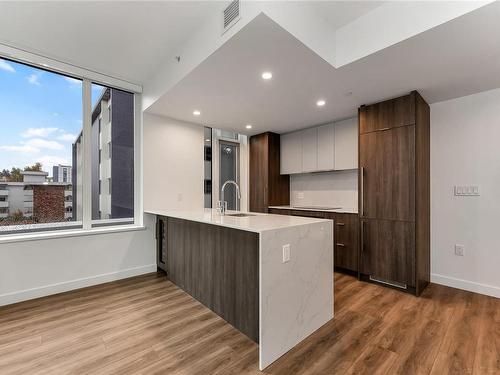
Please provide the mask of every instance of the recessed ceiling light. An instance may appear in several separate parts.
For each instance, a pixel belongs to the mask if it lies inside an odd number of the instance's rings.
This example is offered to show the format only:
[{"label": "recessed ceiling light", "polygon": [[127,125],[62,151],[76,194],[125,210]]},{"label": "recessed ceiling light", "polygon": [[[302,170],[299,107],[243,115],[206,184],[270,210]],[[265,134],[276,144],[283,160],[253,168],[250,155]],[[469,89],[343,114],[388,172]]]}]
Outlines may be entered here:
[{"label": "recessed ceiling light", "polygon": [[325,105],[326,104],[325,100],[318,100],[316,103],[317,106],[321,107]]},{"label": "recessed ceiling light", "polygon": [[252,125],[251,124],[247,124],[246,127],[246,129],[251,129],[252,127]]},{"label": "recessed ceiling light", "polygon": [[264,72],[262,73],[262,77],[264,80],[268,80],[272,78],[272,73],[270,72]]},{"label": "recessed ceiling light", "polygon": [[193,115],[197,116],[201,115],[201,112],[198,110],[194,110],[193,113]]}]

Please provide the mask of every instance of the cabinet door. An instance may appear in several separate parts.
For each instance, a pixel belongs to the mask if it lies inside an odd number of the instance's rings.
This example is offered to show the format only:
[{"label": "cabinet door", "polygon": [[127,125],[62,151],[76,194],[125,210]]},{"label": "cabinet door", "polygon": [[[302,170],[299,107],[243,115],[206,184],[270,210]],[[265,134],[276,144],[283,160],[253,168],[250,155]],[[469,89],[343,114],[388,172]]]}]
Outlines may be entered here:
[{"label": "cabinet door", "polygon": [[358,169],[358,118],[354,118],[336,123],[334,128],[335,132],[334,141],[335,139],[335,144],[334,148],[335,154],[334,159],[335,163],[334,170]]},{"label": "cabinet door", "polygon": [[249,198],[250,211],[255,212],[267,212],[268,200],[268,174],[269,176],[268,161],[269,156],[268,139],[267,134],[261,134],[256,136],[252,136],[249,141],[250,149],[250,169],[249,178],[251,182]]},{"label": "cabinet door", "polygon": [[317,171],[318,167],[318,128],[314,128],[310,129],[307,129],[301,132],[302,138],[302,172],[310,172]]},{"label": "cabinet door", "polygon": [[382,281],[385,281],[413,286],[415,278],[414,271],[415,238],[414,223],[388,220],[360,220],[361,244],[361,260],[360,264],[362,273],[369,275]]},{"label": "cabinet door", "polygon": [[[318,146],[317,157],[317,169],[321,171],[324,170],[331,170],[335,169],[335,128],[333,124],[321,126],[317,128],[317,142]],[[357,145],[357,131],[355,134],[356,142]]]},{"label": "cabinet door", "polygon": [[410,221],[415,220],[415,126],[405,126],[383,131],[373,132],[360,135],[360,174],[359,178],[360,190],[360,216],[368,218],[387,219]]},{"label": "cabinet door", "polygon": [[281,135],[280,174],[287,174],[302,173],[302,140],[300,131],[292,133]]},{"label": "cabinet door", "polygon": [[335,266],[354,271],[358,271],[358,239],[359,235],[358,228],[359,222],[358,215],[352,214],[340,214],[336,213],[333,215],[334,223],[334,250]]},{"label": "cabinet door", "polygon": [[415,104],[416,98],[414,93],[401,97],[370,105],[360,107],[359,112],[359,128],[360,134],[364,133],[414,124],[415,124]]}]

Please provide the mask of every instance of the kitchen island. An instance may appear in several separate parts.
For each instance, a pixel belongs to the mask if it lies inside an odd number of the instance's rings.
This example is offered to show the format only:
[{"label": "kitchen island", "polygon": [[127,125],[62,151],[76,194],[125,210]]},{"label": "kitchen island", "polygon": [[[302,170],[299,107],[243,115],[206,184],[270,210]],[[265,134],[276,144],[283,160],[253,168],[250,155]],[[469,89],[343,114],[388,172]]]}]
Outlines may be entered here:
[{"label": "kitchen island", "polygon": [[170,280],[259,344],[260,369],[262,370],[333,318],[333,224],[332,220],[251,213],[242,213],[228,212],[222,217],[216,210],[207,209],[196,211],[147,211],[158,216],[158,235],[160,246],[166,257],[165,261],[167,276]]}]

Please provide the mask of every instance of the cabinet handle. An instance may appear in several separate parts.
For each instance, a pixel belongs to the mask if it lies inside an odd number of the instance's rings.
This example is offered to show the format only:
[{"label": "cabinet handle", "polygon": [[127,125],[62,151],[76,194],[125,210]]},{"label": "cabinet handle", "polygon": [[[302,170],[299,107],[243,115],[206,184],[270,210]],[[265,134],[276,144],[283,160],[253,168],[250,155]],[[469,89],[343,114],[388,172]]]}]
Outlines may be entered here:
[{"label": "cabinet handle", "polygon": [[364,221],[361,221],[361,244],[360,248],[361,252],[364,252]]},{"label": "cabinet handle", "polygon": [[346,246],[342,243],[337,243],[336,245],[341,247],[345,247]]},{"label": "cabinet handle", "polygon": [[361,167],[360,172],[361,181],[360,182],[361,189],[360,194],[361,195],[360,200],[361,207],[360,208],[361,216],[364,216],[364,167]]},{"label": "cabinet handle", "polygon": [[345,223],[342,223],[340,222],[336,224],[339,226],[345,226]]},{"label": "cabinet handle", "polygon": [[392,129],[389,127],[385,127],[387,128],[383,128],[378,131],[386,131]]}]

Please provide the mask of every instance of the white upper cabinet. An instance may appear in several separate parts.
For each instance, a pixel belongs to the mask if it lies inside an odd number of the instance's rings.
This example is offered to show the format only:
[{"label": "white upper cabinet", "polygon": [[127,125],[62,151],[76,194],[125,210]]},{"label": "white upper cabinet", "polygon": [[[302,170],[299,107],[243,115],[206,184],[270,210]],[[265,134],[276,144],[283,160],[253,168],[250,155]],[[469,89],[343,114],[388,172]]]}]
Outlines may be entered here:
[{"label": "white upper cabinet", "polygon": [[335,123],[335,165],[334,169],[337,170],[354,169],[358,168],[358,118],[352,118]]},{"label": "white upper cabinet", "polygon": [[318,145],[318,157],[317,170],[331,170],[335,169],[335,129],[334,124],[329,124],[317,128]]},{"label": "white upper cabinet", "polygon": [[281,140],[280,153],[280,174],[293,174],[302,172],[302,139],[301,132],[292,133],[281,135],[280,140]]},{"label": "white upper cabinet", "polygon": [[302,172],[312,172],[318,170],[318,128],[310,128],[312,129],[307,129],[300,132],[302,136]]},{"label": "white upper cabinet", "polygon": [[281,149],[280,174],[292,174],[323,171],[354,169],[358,169],[358,122],[357,118],[353,118],[347,120],[290,133],[281,136]]}]

